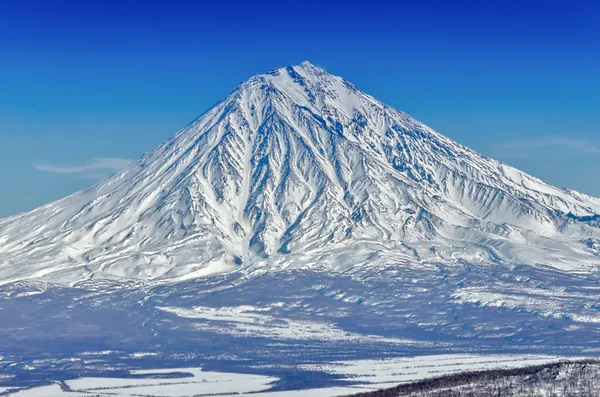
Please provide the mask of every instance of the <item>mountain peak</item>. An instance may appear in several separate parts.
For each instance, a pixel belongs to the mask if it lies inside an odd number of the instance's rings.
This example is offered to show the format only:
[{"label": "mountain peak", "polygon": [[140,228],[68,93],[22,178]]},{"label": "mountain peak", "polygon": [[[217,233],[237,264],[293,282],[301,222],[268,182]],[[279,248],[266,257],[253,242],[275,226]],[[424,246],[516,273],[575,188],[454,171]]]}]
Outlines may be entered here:
[{"label": "mountain peak", "polygon": [[332,77],[336,77],[329,73],[323,68],[315,65],[308,61],[304,61],[298,65],[289,65],[293,68],[300,73],[304,72],[308,75],[324,77],[327,76]]},{"label": "mountain peak", "polygon": [[[383,105],[368,95],[361,92],[353,85],[341,77],[328,73],[323,69],[305,61],[298,65],[291,65],[274,69],[267,73],[254,76],[240,86],[240,92],[246,92],[243,97],[250,98],[276,97],[279,105],[286,103],[306,108],[323,117],[336,119],[340,117],[344,119],[352,119],[360,108],[374,106],[383,107]],[[363,108],[362,112],[369,111]]]},{"label": "mountain peak", "polygon": [[308,60],[304,60],[306,61],[301,62],[299,66],[306,68],[316,68],[316,66],[309,61]]},{"label": "mountain peak", "polygon": [[315,83],[334,80],[343,80],[341,77],[335,76],[329,73],[324,69],[316,66],[308,61],[305,61],[297,65],[289,65],[284,67],[280,67],[272,70],[268,73],[264,75],[259,75],[254,77],[271,76],[270,79],[274,77],[284,77],[289,76],[297,82],[302,80],[315,82]]},{"label": "mountain peak", "polygon": [[588,269],[598,264],[600,224],[592,214],[600,214],[600,200],[558,189],[497,161],[485,158],[357,89],[342,78],[330,74],[306,61],[251,78],[218,104],[143,159],[110,178],[62,200],[0,222],[0,283],[38,277],[69,283],[92,278],[121,277],[157,280],[178,280],[240,270],[248,272],[286,268],[316,268],[336,272],[362,268],[373,270],[398,263],[433,264],[540,263],[556,267]]},{"label": "mountain peak", "polygon": [[292,64],[285,67],[283,67],[277,68],[281,70],[288,69],[294,69],[299,72],[303,71],[308,72],[317,72],[320,74],[328,74],[324,68],[319,67],[315,65],[309,61],[305,60],[299,64]]}]

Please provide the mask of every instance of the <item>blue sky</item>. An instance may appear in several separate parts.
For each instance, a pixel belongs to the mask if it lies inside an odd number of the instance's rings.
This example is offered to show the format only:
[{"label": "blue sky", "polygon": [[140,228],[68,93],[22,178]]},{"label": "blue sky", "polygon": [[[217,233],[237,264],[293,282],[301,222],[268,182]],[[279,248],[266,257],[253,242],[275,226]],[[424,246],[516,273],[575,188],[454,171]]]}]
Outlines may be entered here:
[{"label": "blue sky", "polygon": [[0,217],[26,210],[84,188],[131,160],[154,148],[250,76],[281,66],[307,60],[347,79],[384,102],[405,111],[444,134],[488,156],[497,158],[554,184],[600,196],[600,7],[594,2],[483,1],[339,2],[230,2],[208,5],[199,2],[169,1],[51,1],[7,0],[0,5],[0,208]]}]

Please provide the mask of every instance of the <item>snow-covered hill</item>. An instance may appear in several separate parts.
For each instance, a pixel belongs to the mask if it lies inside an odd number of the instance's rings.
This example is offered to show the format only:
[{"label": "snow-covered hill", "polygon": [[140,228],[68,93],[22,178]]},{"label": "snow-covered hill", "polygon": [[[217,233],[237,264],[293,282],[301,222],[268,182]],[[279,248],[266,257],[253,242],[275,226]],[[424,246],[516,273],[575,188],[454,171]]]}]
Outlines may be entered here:
[{"label": "snow-covered hill", "polygon": [[505,164],[480,155],[364,93],[350,83],[306,62],[252,77],[167,142],[117,174],[81,192],[26,213],[0,220],[0,283],[36,278],[67,284],[98,278],[130,278],[161,281],[177,281],[230,272],[254,275],[289,268],[353,274],[374,273],[396,266],[429,267],[464,265],[517,265],[548,266],[568,271],[590,272],[600,265],[600,199],[552,186]]}]

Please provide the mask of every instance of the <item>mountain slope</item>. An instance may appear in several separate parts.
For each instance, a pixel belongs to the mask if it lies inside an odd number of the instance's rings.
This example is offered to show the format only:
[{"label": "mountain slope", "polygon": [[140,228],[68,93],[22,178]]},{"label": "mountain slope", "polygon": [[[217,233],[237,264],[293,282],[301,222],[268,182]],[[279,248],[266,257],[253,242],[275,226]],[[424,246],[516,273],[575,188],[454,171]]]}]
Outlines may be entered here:
[{"label": "mountain slope", "polygon": [[138,278],[148,280],[179,280],[238,270],[250,274],[290,267],[349,272],[366,269],[373,272],[389,266],[450,266],[461,263],[546,265],[573,271],[590,271],[600,264],[600,200],[572,191],[556,188],[500,162],[482,156],[428,128],[411,117],[378,101],[344,80],[306,62],[253,77],[164,144],[117,174],[83,191],[30,212],[0,220],[0,284],[33,277],[67,284],[94,278]]}]

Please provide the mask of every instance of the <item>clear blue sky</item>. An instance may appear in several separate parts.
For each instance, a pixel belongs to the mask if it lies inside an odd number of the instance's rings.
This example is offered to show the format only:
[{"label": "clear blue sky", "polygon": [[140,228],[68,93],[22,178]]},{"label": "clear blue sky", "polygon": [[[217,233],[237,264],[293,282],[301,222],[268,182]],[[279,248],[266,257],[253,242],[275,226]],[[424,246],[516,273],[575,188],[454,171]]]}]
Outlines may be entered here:
[{"label": "clear blue sky", "polygon": [[355,83],[359,88],[393,106],[407,112],[446,135],[486,155],[502,160],[549,182],[600,196],[600,8],[595,1],[465,1],[329,2],[325,5],[314,2],[215,2],[209,6],[203,2],[106,0],[66,1],[5,0],[0,7],[0,217],[26,210],[86,187],[123,163],[120,159],[134,159],[151,150],[250,76],[281,66],[308,60]]}]

